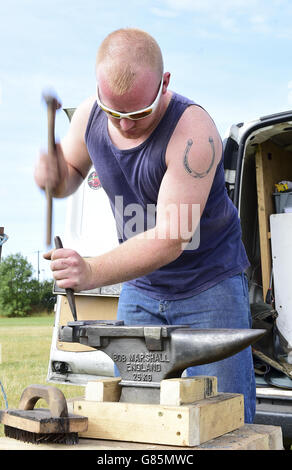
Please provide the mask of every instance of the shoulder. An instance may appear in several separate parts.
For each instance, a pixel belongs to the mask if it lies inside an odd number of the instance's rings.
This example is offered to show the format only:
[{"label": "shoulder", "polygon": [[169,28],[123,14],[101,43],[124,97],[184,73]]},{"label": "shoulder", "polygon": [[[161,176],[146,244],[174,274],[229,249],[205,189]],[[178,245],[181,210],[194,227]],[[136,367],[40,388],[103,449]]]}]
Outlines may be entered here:
[{"label": "shoulder", "polygon": [[72,117],[71,124],[73,126],[77,125],[79,127],[86,128],[90,115],[92,109],[95,101],[96,99],[95,95],[92,95],[80,103],[75,110],[75,111]]},{"label": "shoulder", "polygon": [[215,124],[213,120],[207,111],[201,107],[197,105],[191,105],[186,108],[179,121],[173,134],[174,139],[183,139],[189,135],[195,138],[200,139],[205,137],[211,135],[216,142],[221,144],[221,139],[219,133]]},{"label": "shoulder", "polygon": [[80,103],[80,105],[75,110],[72,117],[68,130],[62,141],[62,148],[67,161],[73,166],[79,170],[82,174],[86,174],[90,160],[85,141],[85,135],[89,118],[93,104],[96,97],[92,96]]},{"label": "shoulder", "polygon": [[195,104],[187,107],[180,118],[169,142],[166,157],[166,163],[168,163],[170,159],[176,158],[178,149],[185,149],[189,141],[193,143],[193,148],[196,148],[198,152],[203,154],[210,149],[210,140],[212,143],[212,148],[214,148],[215,160],[218,164],[222,155],[222,143],[220,135],[213,120],[206,110]]}]

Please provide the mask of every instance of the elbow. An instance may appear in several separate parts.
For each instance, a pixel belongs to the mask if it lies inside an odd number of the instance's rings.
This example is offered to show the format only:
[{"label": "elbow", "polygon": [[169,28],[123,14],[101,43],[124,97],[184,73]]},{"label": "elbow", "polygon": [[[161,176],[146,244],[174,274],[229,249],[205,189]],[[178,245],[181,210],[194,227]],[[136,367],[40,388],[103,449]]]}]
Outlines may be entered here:
[{"label": "elbow", "polygon": [[167,264],[176,260],[186,250],[193,250],[198,248],[200,240],[200,204],[192,205],[191,209],[189,205],[184,204],[181,209],[181,213],[177,213],[177,207],[175,206],[173,211],[169,211],[158,218],[157,219],[155,229],[155,238],[159,239],[162,252],[167,260]]},{"label": "elbow", "polygon": [[156,235],[155,237],[157,241],[156,249],[160,252],[161,264],[164,265],[168,264],[176,260],[183,252],[186,246],[190,239],[185,239],[179,236],[173,236],[173,234],[164,232],[164,236],[159,235],[159,231],[156,226]]},{"label": "elbow", "polygon": [[179,238],[174,240],[169,239],[167,244],[168,246],[167,251],[168,249],[170,261],[168,262],[172,262],[174,261],[181,256],[181,255],[186,248],[190,240],[188,239],[183,239]]}]

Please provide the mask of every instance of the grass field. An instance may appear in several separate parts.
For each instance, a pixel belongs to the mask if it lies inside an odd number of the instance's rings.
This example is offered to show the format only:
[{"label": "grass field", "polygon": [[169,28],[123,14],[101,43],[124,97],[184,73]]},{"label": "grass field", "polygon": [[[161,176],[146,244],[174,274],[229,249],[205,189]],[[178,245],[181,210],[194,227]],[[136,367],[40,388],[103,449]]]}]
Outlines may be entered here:
[{"label": "grass field", "polygon": [[[66,398],[84,395],[84,387],[77,386],[49,384],[46,381],[52,334],[54,319],[54,315],[50,316],[36,316],[25,318],[0,318],[0,381],[7,397],[9,408],[17,407],[22,392],[26,386],[33,384],[51,385],[56,386],[63,391]],[[5,409],[5,402],[3,394],[0,388],[0,409]],[[41,399],[36,406],[47,406],[47,404]],[[0,437],[3,436],[3,426],[0,424]]]}]

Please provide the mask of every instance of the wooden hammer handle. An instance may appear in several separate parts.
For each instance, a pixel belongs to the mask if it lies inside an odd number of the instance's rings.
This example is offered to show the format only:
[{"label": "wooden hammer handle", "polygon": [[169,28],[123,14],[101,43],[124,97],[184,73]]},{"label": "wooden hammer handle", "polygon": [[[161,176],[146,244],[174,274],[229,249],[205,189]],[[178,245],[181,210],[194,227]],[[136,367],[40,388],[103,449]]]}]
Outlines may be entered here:
[{"label": "wooden hammer handle", "polygon": [[[48,93],[44,93],[43,97],[47,105],[47,111],[48,133],[48,153],[51,158],[56,158],[55,128],[55,124],[56,110],[60,108],[61,104],[58,100],[54,94]],[[46,195],[47,204],[46,225],[46,242],[47,246],[51,246],[52,230],[52,216],[53,208],[52,197],[50,191],[50,189],[47,184],[45,189]]]}]

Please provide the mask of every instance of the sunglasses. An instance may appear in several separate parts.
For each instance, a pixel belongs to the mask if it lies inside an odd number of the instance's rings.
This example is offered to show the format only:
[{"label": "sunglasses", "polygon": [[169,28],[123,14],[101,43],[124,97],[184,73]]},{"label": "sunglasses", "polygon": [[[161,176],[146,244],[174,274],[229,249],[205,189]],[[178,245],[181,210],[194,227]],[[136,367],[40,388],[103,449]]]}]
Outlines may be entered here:
[{"label": "sunglasses", "polygon": [[153,113],[157,107],[160,98],[162,93],[163,83],[163,76],[162,78],[158,93],[153,103],[149,106],[140,110],[134,112],[126,113],[122,113],[109,108],[101,103],[99,96],[98,87],[97,85],[97,93],[96,100],[98,105],[101,109],[112,117],[116,119],[120,119],[125,118],[132,120],[139,120],[147,117]]}]

